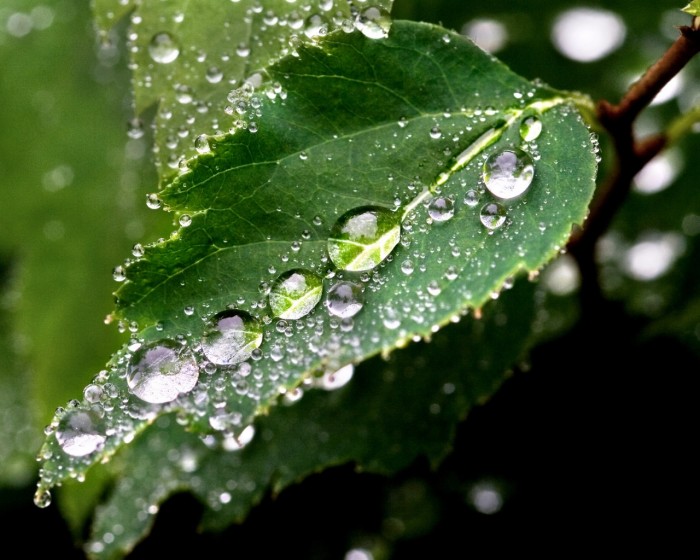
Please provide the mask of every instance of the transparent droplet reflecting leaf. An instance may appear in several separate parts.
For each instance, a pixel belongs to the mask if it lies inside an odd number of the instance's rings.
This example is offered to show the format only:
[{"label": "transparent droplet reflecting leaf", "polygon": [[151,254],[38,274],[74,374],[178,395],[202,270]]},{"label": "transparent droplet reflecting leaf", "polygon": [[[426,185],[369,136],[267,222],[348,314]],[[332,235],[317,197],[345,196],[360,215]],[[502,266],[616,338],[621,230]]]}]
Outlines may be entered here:
[{"label": "transparent droplet reflecting leaf", "polygon": [[493,154],[484,162],[483,173],[484,183],[489,191],[495,196],[502,199],[510,199],[519,196],[525,192],[532,182],[534,175],[534,164],[529,154],[517,148],[513,148]]},{"label": "transparent droplet reflecting leaf", "polygon": [[177,59],[180,53],[180,49],[177,43],[169,33],[165,32],[161,32],[154,35],[149,45],[148,49],[150,57],[156,62],[160,64],[166,64],[171,63]]},{"label": "transparent droplet reflecting leaf", "polygon": [[442,222],[450,220],[454,215],[454,201],[450,198],[441,196],[437,196],[431,200],[428,206],[428,213],[434,222]]},{"label": "transparent droplet reflecting leaf", "polygon": [[282,274],[275,281],[271,287],[268,296],[269,305],[273,316],[285,319],[298,319],[310,313],[320,300],[322,293],[322,278],[311,271],[300,269],[295,269]]},{"label": "transparent droplet reflecting leaf", "polygon": [[179,394],[188,392],[193,389],[197,382],[199,374],[199,369],[191,352],[187,347],[168,339],[164,339],[142,347],[134,353],[127,368],[127,383],[132,393],[143,401],[156,404],[170,402],[177,398]]},{"label": "transparent droplet reflecting leaf", "polygon": [[202,351],[210,362],[220,365],[230,365],[245,361],[250,358],[253,350],[260,347],[263,339],[263,333],[259,322],[246,312],[237,310],[227,310],[214,315],[211,328],[205,335],[202,341]]},{"label": "transparent droplet reflecting leaf", "polygon": [[500,203],[488,203],[481,208],[480,215],[480,221],[488,230],[495,230],[501,227],[505,223],[507,214],[506,215],[506,210]]},{"label": "transparent droplet reflecting leaf", "polygon": [[352,210],[340,217],[331,230],[328,246],[329,255],[333,263],[340,269],[352,271],[365,271],[373,269],[383,261],[389,255],[399,242],[401,233],[401,228],[398,215],[385,208],[369,206]]},{"label": "transparent droplet reflecting leaf", "polygon": [[343,318],[353,317],[362,309],[364,302],[363,288],[361,284],[347,281],[341,281],[334,284],[328,291],[325,302],[328,310],[332,315]]},{"label": "transparent droplet reflecting leaf", "polygon": [[529,142],[536,140],[540,135],[542,131],[542,123],[540,119],[534,116],[530,116],[522,120],[519,130],[522,141]]},{"label": "transparent droplet reflecting leaf", "polygon": [[102,418],[93,410],[68,410],[60,419],[56,432],[56,438],[62,450],[69,455],[79,457],[86,456],[100,449],[106,440],[106,432]]},{"label": "transparent droplet reflecting leaf", "polygon": [[391,27],[392,20],[388,11],[379,7],[369,7],[362,11],[355,20],[354,25],[362,34],[371,39],[381,39],[387,37]]}]

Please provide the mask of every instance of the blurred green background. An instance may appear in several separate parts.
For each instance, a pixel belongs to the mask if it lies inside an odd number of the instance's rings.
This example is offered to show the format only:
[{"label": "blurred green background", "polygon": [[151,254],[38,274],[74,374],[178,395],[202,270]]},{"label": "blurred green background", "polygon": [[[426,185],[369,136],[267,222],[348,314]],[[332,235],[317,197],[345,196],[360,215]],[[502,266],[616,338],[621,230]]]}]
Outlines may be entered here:
[{"label": "blurred green background", "polygon": [[[700,228],[700,190],[692,170],[700,148],[696,133],[661,155],[637,180],[635,189],[600,248],[601,281],[608,299],[590,313],[597,321],[576,322],[576,291],[557,290],[541,322],[549,337],[497,395],[461,425],[454,452],[436,473],[420,462],[393,478],[355,474],[349,466],[332,469],[263,502],[245,524],[218,535],[195,536],[199,506],[185,495],[165,505],[151,537],[132,554],[135,558],[170,550],[239,550],[244,558],[272,528],[278,538],[266,552],[301,558],[381,558],[391,550],[394,558],[446,557],[453,546],[498,552],[515,546],[550,546],[553,534],[568,536],[571,550],[600,542],[604,534],[620,545],[629,536],[637,546],[656,536],[670,547],[688,535],[680,510],[692,479],[690,454],[697,417],[691,389],[700,359],[700,306],[697,257]],[[112,307],[112,268],[129,256],[132,246],[167,234],[169,217],[146,209],[145,196],[157,187],[147,137],[128,138],[127,123],[132,117],[125,24],[102,40],[97,40],[87,0],[1,0],[0,11],[0,337],[0,522],[11,538],[18,527],[31,527],[48,536],[31,545],[33,551],[81,558],[56,507],[41,511],[31,504],[37,466],[34,457],[55,408],[76,397],[127,335],[103,320]],[[493,0],[484,3],[453,0],[396,0],[393,17],[435,22],[469,35],[520,74],[558,88],[583,91],[596,99],[618,100],[625,88],[667,49],[689,17],[680,12],[684,2],[653,0],[586,2],[531,0]],[[694,60],[637,123],[639,134],[662,130],[672,118],[700,103],[700,62]],[[608,168],[610,155],[604,135],[602,173]],[[629,534],[619,526],[621,519],[635,528]]]}]

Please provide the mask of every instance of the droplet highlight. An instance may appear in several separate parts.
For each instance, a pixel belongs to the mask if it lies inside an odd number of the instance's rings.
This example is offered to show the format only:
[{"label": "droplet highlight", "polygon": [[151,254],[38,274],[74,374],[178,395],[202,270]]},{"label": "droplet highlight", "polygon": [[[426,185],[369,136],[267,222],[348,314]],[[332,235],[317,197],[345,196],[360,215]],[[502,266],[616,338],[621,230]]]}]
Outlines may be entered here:
[{"label": "droplet highlight", "polygon": [[102,447],[106,439],[106,432],[102,418],[93,410],[71,410],[62,415],[55,433],[57,440],[61,448],[66,454],[77,457],[89,455]]},{"label": "droplet highlight", "polygon": [[501,227],[505,223],[507,214],[505,209],[500,203],[488,203],[481,208],[480,215],[480,221],[486,228],[493,231]]},{"label": "droplet highlight", "polygon": [[398,215],[385,208],[369,206],[352,210],[341,216],[332,228],[328,242],[328,252],[331,260],[337,268],[350,271],[364,271],[371,270],[380,264],[393,250],[400,240],[401,228]]},{"label": "droplet highlight", "polygon": [[198,380],[199,369],[191,352],[187,347],[167,338],[148,345],[142,346],[132,357],[127,368],[127,383],[130,390],[135,396],[146,402],[157,404],[170,402],[174,400],[182,393],[186,393],[193,389]]},{"label": "droplet highlight", "polygon": [[431,219],[435,222],[444,222],[450,220],[454,215],[454,202],[451,198],[440,196],[436,196],[428,203],[428,213]]},{"label": "droplet highlight", "polygon": [[330,314],[342,318],[347,318],[355,316],[362,308],[364,304],[364,297],[362,285],[354,282],[346,281],[341,281],[334,284],[328,291],[325,302],[327,308]]},{"label": "droplet highlight", "polygon": [[153,36],[150,43],[149,42],[148,51],[150,56],[153,61],[160,64],[167,64],[171,63],[177,59],[180,53],[180,49],[177,43],[169,33],[165,32],[160,32]]},{"label": "droplet highlight", "polygon": [[517,148],[513,148],[493,154],[485,161],[483,168],[483,180],[488,190],[495,196],[502,199],[511,199],[522,195],[528,188],[532,182],[534,175],[534,164],[529,154]]},{"label": "droplet highlight", "polygon": [[215,314],[211,321],[211,328],[204,336],[202,342],[202,350],[207,359],[212,363],[219,365],[231,365],[248,360],[255,349],[259,348],[263,340],[263,333],[259,322],[246,312],[237,310],[228,310]]},{"label": "droplet highlight", "polygon": [[284,273],[277,278],[272,285],[268,297],[269,305],[273,316],[283,319],[298,319],[310,313],[320,300],[322,295],[322,278],[311,271],[300,269],[295,269]]}]

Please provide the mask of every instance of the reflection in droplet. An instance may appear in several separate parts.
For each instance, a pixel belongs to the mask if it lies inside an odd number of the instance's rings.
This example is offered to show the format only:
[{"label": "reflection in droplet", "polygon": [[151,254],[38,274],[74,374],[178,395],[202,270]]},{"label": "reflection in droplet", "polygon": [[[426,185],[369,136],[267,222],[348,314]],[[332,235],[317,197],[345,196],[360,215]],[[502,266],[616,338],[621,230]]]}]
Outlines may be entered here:
[{"label": "reflection in droplet", "polygon": [[206,357],[211,363],[219,365],[230,365],[245,361],[250,358],[253,350],[260,347],[263,339],[262,329],[258,321],[246,312],[237,310],[226,310],[214,315],[211,321],[211,327],[204,336],[202,342],[202,350]]},{"label": "reflection in droplet", "polygon": [[320,300],[322,293],[322,279],[316,274],[310,271],[301,269],[296,269],[284,273],[277,278],[271,287],[268,296],[269,305],[273,316],[283,319],[298,319],[310,313]]},{"label": "reflection in droplet", "polygon": [[354,374],[354,364],[349,364],[334,371],[325,373],[323,376],[313,379],[314,386],[329,391],[337,390],[350,382]]},{"label": "reflection in droplet", "polygon": [[177,398],[179,394],[188,392],[193,389],[197,382],[199,374],[199,369],[190,349],[172,340],[165,339],[157,342],[142,346],[132,357],[127,368],[127,383],[132,393],[143,401],[151,403],[164,403],[169,402]]},{"label": "reflection in droplet", "polygon": [[400,241],[401,228],[398,215],[385,208],[370,206],[352,210],[341,216],[331,230],[328,242],[328,252],[332,261],[339,269],[353,271],[365,271],[373,269],[383,261],[392,251]]},{"label": "reflection in droplet", "polygon": [[166,32],[162,32],[154,35],[149,45],[148,49],[151,59],[160,64],[167,64],[176,60],[180,54],[180,50],[178,45],[170,34]]},{"label": "reflection in droplet", "polygon": [[354,24],[355,28],[359,30],[362,34],[371,39],[381,39],[387,37],[392,23],[391,17],[388,11],[380,7],[369,7],[361,12],[356,18]]},{"label": "reflection in droplet", "polygon": [[483,168],[483,180],[488,190],[495,196],[502,199],[510,199],[519,196],[525,192],[532,182],[534,175],[534,164],[529,154],[517,148],[513,148],[492,154],[485,162]]},{"label": "reflection in droplet", "polygon": [[626,27],[622,19],[615,13],[604,9],[580,7],[567,10],[558,15],[552,27],[551,40],[558,51],[568,58],[581,62],[590,62],[598,60],[608,55],[621,46],[624,41],[626,33]]},{"label": "reflection in droplet", "polygon": [[534,116],[527,117],[521,122],[519,130],[522,140],[526,142],[532,142],[540,136],[542,129],[542,122],[538,117]]},{"label": "reflection in droplet", "polygon": [[507,214],[505,209],[500,203],[488,203],[481,208],[480,215],[480,221],[488,230],[495,230],[501,227],[505,223]]},{"label": "reflection in droplet", "polygon": [[436,196],[428,203],[428,213],[434,222],[442,222],[450,220],[454,215],[454,202],[451,198],[442,196]]},{"label": "reflection in droplet", "polygon": [[80,457],[88,455],[100,449],[106,440],[106,433],[102,419],[94,410],[69,410],[60,419],[56,432],[56,438],[63,451],[69,455]]},{"label": "reflection in droplet", "polygon": [[347,318],[355,316],[362,309],[364,302],[363,288],[361,284],[348,281],[341,281],[332,285],[328,291],[326,298],[326,307],[331,314],[342,318]]}]

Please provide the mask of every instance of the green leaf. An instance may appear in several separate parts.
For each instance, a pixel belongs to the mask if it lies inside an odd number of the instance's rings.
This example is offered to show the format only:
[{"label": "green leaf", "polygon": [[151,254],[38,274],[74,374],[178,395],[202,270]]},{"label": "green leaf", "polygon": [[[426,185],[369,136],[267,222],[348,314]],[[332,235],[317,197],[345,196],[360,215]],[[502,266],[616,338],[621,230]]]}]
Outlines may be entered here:
[{"label": "green leaf", "polygon": [[362,470],[390,474],[407,466],[418,456],[426,456],[435,466],[450,448],[456,424],[475,406],[488,398],[505,378],[507,369],[521,358],[528,344],[534,314],[534,284],[521,281],[486,310],[481,320],[468,317],[435,335],[430,343],[420,343],[392,355],[388,362],[377,358],[359,365],[350,383],[330,392],[305,388],[303,398],[279,407],[256,424],[254,439],[242,451],[232,452],[208,448],[197,436],[176,429],[175,417],[161,417],[116,461],[123,470],[120,481],[97,514],[86,549],[95,559],[121,558],[150,529],[158,509],[168,496],[187,489],[206,506],[202,527],[214,532],[244,519],[250,509],[271,490],[276,493],[319,469],[352,461]]},{"label": "green leaf", "polygon": [[[218,434],[224,446],[235,446],[254,418],[276,404],[280,393],[291,391],[308,379],[427,337],[472,307],[478,310],[520,272],[536,272],[564,246],[573,225],[582,222],[593,190],[596,167],[595,143],[568,96],[518,76],[460,36],[430,25],[396,21],[387,40],[370,40],[359,33],[335,34],[315,46],[307,46],[266,70],[275,86],[260,95],[245,87],[240,94],[256,98],[259,112],[253,125],[209,140],[209,153],[196,157],[160,196],[184,225],[167,240],[151,246],[125,270],[128,279],[118,293],[118,318],[142,329],[131,343],[113,356],[107,372],[97,377],[94,398],[79,408],[107,408],[102,421],[81,411],[81,430],[87,434],[82,454],[68,457],[52,435],[45,444],[40,494],[65,478],[79,476],[93,463],[111,456],[161,415],[177,410],[179,422],[197,432]],[[335,268],[327,257],[329,235],[336,221],[348,212],[365,211],[368,205],[392,210],[402,238],[392,253],[374,270],[357,273]],[[291,270],[304,270],[323,283],[326,298],[340,281],[363,286],[363,307],[354,317],[332,315],[328,300],[297,320],[273,319],[264,294]],[[264,324],[263,342],[250,361],[216,367],[200,354],[200,340],[212,330],[211,316],[233,306]],[[153,376],[154,395],[135,397],[127,387],[143,375]],[[78,412],[70,409],[68,419],[55,418],[60,440],[70,439],[67,429]],[[130,363],[130,355],[139,345],[154,352],[147,363]],[[187,391],[198,374],[199,382],[191,392],[163,405],[162,391]],[[541,134],[532,136],[533,118],[541,124]],[[369,236],[375,224],[370,220],[360,228]]]},{"label": "green leaf", "polygon": [[[213,134],[228,131],[230,118],[226,113],[235,114],[242,109],[226,95],[245,80],[257,83],[261,76],[259,72],[275,60],[294,51],[295,45],[320,38],[312,30],[325,33],[340,26],[361,26],[365,6],[359,14],[350,1],[342,0],[330,3],[316,0],[302,5],[284,0],[242,0],[235,2],[212,2],[208,0],[148,0],[126,3],[116,0],[95,0],[94,7],[98,24],[105,30],[112,26],[117,19],[132,10],[130,53],[132,63],[135,108],[138,115],[157,103],[158,112],[155,118],[155,142],[157,163],[161,177],[172,176],[180,161],[196,155],[194,132]],[[370,10],[382,9],[386,14],[391,8],[392,0],[376,0]]]},{"label": "green leaf", "polygon": [[700,0],[693,0],[681,10],[693,16],[700,16]]}]

